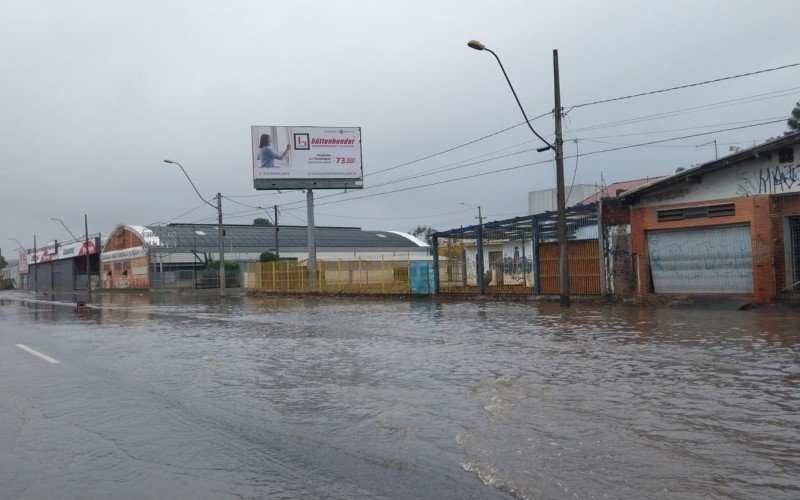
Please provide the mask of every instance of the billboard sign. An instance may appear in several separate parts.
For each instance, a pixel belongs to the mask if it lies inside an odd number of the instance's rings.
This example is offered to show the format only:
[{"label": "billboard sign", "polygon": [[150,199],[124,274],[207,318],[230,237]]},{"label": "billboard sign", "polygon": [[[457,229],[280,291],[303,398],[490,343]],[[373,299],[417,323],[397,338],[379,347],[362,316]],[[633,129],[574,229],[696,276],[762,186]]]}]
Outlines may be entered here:
[{"label": "billboard sign", "polygon": [[[58,244],[56,253],[49,253],[49,242],[44,250],[39,250],[34,253],[26,253],[26,261],[27,265],[51,262],[51,261],[84,256],[87,254],[87,242],[76,241],[68,244]],[[89,240],[88,245],[88,253],[93,254],[98,253],[99,243],[99,236]]]},{"label": "billboard sign", "polygon": [[276,126],[252,126],[251,131],[254,187],[258,190],[301,189],[359,189],[363,187],[363,173],[361,149],[361,129],[357,127],[298,127]]}]

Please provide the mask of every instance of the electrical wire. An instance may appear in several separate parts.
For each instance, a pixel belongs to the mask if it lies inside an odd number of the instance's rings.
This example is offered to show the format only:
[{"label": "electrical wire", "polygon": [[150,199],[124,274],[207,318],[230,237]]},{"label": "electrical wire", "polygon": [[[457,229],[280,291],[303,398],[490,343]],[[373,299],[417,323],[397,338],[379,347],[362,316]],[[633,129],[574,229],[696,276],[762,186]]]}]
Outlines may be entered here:
[{"label": "electrical wire", "polygon": [[264,212],[269,222],[274,225],[274,221],[265,208],[258,206],[254,206],[245,204],[232,199],[225,196],[221,196],[225,199],[239,205]]},{"label": "electrical wire", "polygon": [[662,93],[689,88],[724,81],[785,69],[800,66],[800,62],[786,65],[724,77],[667,88],[607,99],[599,100],[570,106],[568,110],[584,107],[634,98]]},{"label": "electrical wire", "polygon": [[[444,180],[377,193],[370,194],[338,200],[333,200],[317,204],[315,206],[320,206],[374,197],[388,194],[392,194],[464,180],[515,170],[521,168],[549,163],[551,160],[537,161],[539,162],[528,163],[510,167]],[[611,152],[638,147],[646,146],[652,144],[708,135],[777,123],[784,120],[776,120],[767,122],[724,129],[665,139],[630,145],[621,146],[613,148],[582,153],[581,157]],[[575,157],[576,155],[565,156],[565,159]]]},{"label": "electrical wire", "polygon": [[204,207],[207,205],[204,203],[193,208],[188,211],[183,213],[168,220],[167,223],[171,222],[175,220],[199,209],[200,208]]},{"label": "electrical wire", "polygon": [[605,136],[579,137],[565,137],[564,140],[571,139],[590,140],[612,138],[626,137],[676,132],[701,129],[708,128],[752,123],[770,120],[776,120],[782,118],[781,116],[772,117],[733,122],[712,124],[692,127],[688,127],[673,129],[668,129],[656,131],[636,132],[634,133],[620,134]]},{"label": "electrical wire", "polygon": [[[464,147],[484,140],[511,130],[527,123],[529,123],[525,121],[519,123],[481,137],[450,148],[427,156],[403,163],[387,168],[366,174],[363,176],[375,175],[413,164],[451,152]],[[528,120],[533,121],[548,115],[552,112],[547,112]]]}]

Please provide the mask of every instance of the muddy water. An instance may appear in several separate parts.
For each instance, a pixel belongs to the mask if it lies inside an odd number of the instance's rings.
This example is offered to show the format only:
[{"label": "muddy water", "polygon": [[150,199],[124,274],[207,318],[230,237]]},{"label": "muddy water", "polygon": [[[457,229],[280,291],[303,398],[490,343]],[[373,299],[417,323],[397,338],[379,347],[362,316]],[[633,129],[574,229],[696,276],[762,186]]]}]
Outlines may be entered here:
[{"label": "muddy water", "polygon": [[[621,307],[579,304],[566,311],[551,303],[448,303],[322,299],[278,299],[230,298],[221,305],[215,296],[102,297],[97,309],[79,315],[70,308],[8,301],[0,309],[4,326],[14,323],[44,333],[68,363],[84,363],[90,372],[121,378],[138,403],[157,413],[165,403],[177,424],[141,423],[142,415],[112,408],[131,400],[110,394],[94,412],[69,407],[93,405],[79,394],[60,400],[57,414],[75,424],[99,420],[96,412],[113,414],[116,423],[105,432],[151,461],[168,459],[184,482],[201,485],[212,474],[216,492],[239,496],[429,497],[614,498],[798,498],[800,489],[800,310],[765,308],[748,311]],[[85,493],[71,481],[103,484],[102,493],[118,493],[108,471],[109,454],[99,454],[93,463],[62,476],[40,491]],[[114,467],[136,467],[140,476],[170,480],[122,457]],[[197,444],[203,433],[214,446]],[[177,493],[152,488],[145,493]]]}]

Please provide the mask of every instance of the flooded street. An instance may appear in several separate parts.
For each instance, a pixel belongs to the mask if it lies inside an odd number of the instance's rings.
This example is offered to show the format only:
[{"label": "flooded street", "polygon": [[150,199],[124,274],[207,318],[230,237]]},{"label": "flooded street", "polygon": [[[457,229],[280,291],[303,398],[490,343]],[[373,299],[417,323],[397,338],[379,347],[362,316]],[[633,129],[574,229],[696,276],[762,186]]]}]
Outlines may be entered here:
[{"label": "flooded street", "polygon": [[[61,304],[30,300],[32,295],[6,292],[0,298],[0,498],[255,498],[331,497],[336,498],[798,498],[800,490],[800,310],[767,307],[753,310],[678,308],[640,308],[578,303],[564,311],[555,303],[448,302],[230,297],[221,304],[215,295],[110,295],[98,297],[96,306],[79,314],[67,297]],[[20,343],[59,361],[51,364],[16,346]]]}]

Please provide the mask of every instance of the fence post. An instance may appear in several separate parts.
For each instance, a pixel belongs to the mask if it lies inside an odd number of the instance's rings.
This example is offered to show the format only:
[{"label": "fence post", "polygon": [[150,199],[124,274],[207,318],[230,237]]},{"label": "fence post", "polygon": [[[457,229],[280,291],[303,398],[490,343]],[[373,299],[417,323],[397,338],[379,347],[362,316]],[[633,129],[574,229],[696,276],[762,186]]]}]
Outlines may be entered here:
[{"label": "fence post", "polygon": [[532,260],[534,276],[533,279],[535,296],[541,294],[539,247],[539,219],[537,217],[532,220]]},{"label": "fence post", "polygon": [[432,239],[433,247],[433,261],[434,283],[434,294],[439,294],[439,265],[438,238],[435,234]]},{"label": "fence post", "polygon": [[384,256],[385,255],[381,254],[381,270],[380,274],[381,278],[381,293],[385,295],[385,285],[386,279],[384,275]]},{"label": "fence post", "polygon": [[362,283],[363,279],[362,263],[361,258],[362,257],[358,257],[358,287],[359,293],[363,293]]}]

